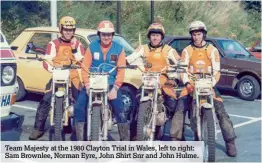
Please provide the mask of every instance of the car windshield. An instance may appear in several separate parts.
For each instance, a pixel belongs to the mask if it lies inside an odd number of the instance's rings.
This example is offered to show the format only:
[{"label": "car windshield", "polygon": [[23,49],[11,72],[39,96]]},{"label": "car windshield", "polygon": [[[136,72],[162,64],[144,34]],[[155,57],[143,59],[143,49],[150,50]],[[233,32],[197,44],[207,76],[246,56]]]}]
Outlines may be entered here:
[{"label": "car windshield", "polygon": [[[122,36],[116,35],[113,37],[113,41],[117,42],[118,43],[123,46],[124,50],[125,50],[126,56],[128,56],[133,53],[134,49]],[[91,42],[92,42],[99,39],[98,35],[92,35],[88,36],[88,38],[90,41]]]},{"label": "car windshield", "polygon": [[237,42],[233,40],[217,40],[217,41],[219,45],[223,50],[225,53],[227,57],[232,58],[249,58],[254,56],[252,55],[242,46]]}]

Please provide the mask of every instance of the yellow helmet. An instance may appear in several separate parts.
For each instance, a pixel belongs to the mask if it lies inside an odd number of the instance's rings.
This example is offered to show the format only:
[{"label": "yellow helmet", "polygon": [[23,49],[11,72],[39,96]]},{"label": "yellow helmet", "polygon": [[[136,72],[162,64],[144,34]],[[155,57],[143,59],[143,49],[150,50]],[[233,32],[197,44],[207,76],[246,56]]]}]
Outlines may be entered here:
[{"label": "yellow helmet", "polygon": [[62,28],[69,29],[75,29],[76,27],[76,22],[74,18],[69,16],[65,16],[61,18],[59,22],[59,30],[61,33],[62,29]]},{"label": "yellow helmet", "polygon": [[206,32],[207,34],[207,29],[205,24],[201,21],[196,21],[192,22],[189,26],[189,33],[191,33],[193,31],[202,30]]},{"label": "yellow helmet", "polygon": [[147,32],[147,37],[150,38],[150,34],[153,33],[160,33],[162,36],[162,40],[164,38],[165,34],[165,30],[162,24],[158,23],[154,23],[150,25]]}]

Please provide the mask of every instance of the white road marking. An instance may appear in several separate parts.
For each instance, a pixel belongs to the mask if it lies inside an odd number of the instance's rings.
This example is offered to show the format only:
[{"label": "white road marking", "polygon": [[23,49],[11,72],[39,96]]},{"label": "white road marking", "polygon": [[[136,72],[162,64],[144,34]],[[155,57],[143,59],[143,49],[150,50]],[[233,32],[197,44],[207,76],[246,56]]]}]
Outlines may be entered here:
[{"label": "white road marking", "polygon": [[[237,124],[232,127],[236,128],[241,127],[249,124],[254,123],[258,121],[261,121],[262,119],[262,117],[259,118],[244,116],[232,114],[229,114],[230,116],[249,119],[251,120],[241,123]],[[36,111],[38,109],[31,107],[24,106],[22,105],[18,105],[17,104],[13,105],[13,106],[25,109],[32,110]],[[222,131],[220,130],[218,130],[215,132],[219,133]]]},{"label": "white road marking", "polygon": [[229,114],[230,116],[235,117],[241,118],[252,119],[257,119],[257,117],[251,117],[239,115],[231,114]]},{"label": "white road marking", "polygon": [[[247,125],[253,123],[258,122],[256,121],[261,121],[262,119],[262,117],[258,118],[256,118],[245,122],[234,125],[233,127],[236,128]],[[220,130],[215,131],[218,133],[219,133],[222,131]]]},{"label": "white road marking", "polygon": [[[232,97],[232,99],[236,99],[241,100],[243,99],[240,99],[234,96],[226,95],[221,95],[222,99],[224,96],[225,98],[230,97]],[[262,101],[262,99],[256,99],[253,101]],[[243,101],[245,101],[244,99]],[[247,102],[248,102],[248,101],[247,100]]]},{"label": "white road marking", "polygon": [[29,107],[21,105],[16,104],[14,105],[13,106],[13,107],[17,107],[25,109],[32,110],[36,111],[38,109],[31,107]]}]

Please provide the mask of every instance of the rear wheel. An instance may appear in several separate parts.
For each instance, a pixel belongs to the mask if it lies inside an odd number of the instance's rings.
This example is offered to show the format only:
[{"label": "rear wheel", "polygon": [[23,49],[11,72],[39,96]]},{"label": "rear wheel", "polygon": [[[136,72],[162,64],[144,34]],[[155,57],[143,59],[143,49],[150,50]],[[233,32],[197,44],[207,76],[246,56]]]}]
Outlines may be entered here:
[{"label": "rear wheel", "polygon": [[91,123],[91,141],[99,141],[100,137],[101,125],[101,108],[102,110],[101,106],[95,106],[92,108]]},{"label": "rear wheel", "polygon": [[215,142],[215,122],[213,114],[212,109],[202,109],[202,120],[201,127],[202,131],[201,135],[202,139],[204,142],[204,155],[203,153],[204,161],[207,162],[215,162]]},{"label": "rear wheel", "polygon": [[55,105],[54,112],[55,110],[54,119],[54,140],[57,141],[61,141],[62,139],[62,131],[63,127],[62,129],[63,122],[62,124],[63,116],[63,102],[64,98],[63,96],[61,97],[55,97]]},{"label": "rear wheel", "polygon": [[152,126],[150,126],[150,122],[152,118],[153,115],[152,114],[151,101],[145,101],[147,102],[142,102],[139,107],[138,115],[137,126],[137,141],[146,141],[150,139],[150,135],[152,134],[152,129],[151,131]]}]

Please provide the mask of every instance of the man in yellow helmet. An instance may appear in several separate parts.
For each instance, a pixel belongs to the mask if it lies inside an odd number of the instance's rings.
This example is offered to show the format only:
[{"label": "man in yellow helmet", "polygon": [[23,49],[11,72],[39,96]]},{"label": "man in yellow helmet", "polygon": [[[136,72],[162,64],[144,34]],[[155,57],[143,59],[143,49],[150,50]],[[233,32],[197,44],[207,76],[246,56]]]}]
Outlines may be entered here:
[{"label": "man in yellow helmet", "polygon": [[[152,66],[151,70],[156,71],[160,71],[164,67],[170,65],[177,64],[180,58],[176,50],[171,47],[167,45],[162,43],[163,38],[164,40],[165,32],[164,27],[159,23],[154,23],[150,25],[148,29],[147,36],[150,42],[137,48],[135,52],[129,56],[127,58],[127,62],[132,65],[139,65],[143,67],[144,69],[143,64],[148,63],[152,64]],[[175,80],[171,80],[169,79],[170,77],[174,78],[178,78],[178,75],[175,73],[171,73],[173,74],[163,75],[160,78],[160,82],[165,106],[167,107],[170,116],[172,116],[174,112],[176,105],[176,94],[173,88],[176,84]],[[135,131],[131,131],[131,136],[133,139],[136,135],[133,135]],[[156,135],[157,133],[159,131],[156,131]],[[133,130],[137,130],[135,129],[130,129]],[[157,130],[159,129],[158,127]]]},{"label": "man in yellow helmet", "polygon": [[[84,51],[83,45],[74,37],[74,35],[76,28],[76,23],[75,19],[69,16],[65,16],[60,19],[59,24],[59,29],[61,37],[52,41],[47,45],[46,54],[44,58],[53,62],[54,65],[58,64],[62,64],[69,65],[71,61],[80,61],[83,59]],[[39,138],[44,134],[44,130],[45,122],[48,116],[50,110],[52,93],[51,89],[52,78],[46,86],[46,92],[42,100],[41,100],[37,109],[35,120],[34,128],[29,138],[31,140],[35,140]],[[82,86],[77,70],[70,70],[70,79],[72,83],[71,87],[73,99],[76,100],[80,89]],[[47,71],[52,72],[53,67],[49,64],[43,60],[43,66]],[[64,47],[71,48],[73,52],[65,53],[60,53]]]},{"label": "man in yellow helmet", "polygon": [[[205,41],[207,30],[206,26],[203,22],[199,21],[195,21],[190,24],[189,28],[189,32],[191,36],[192,43],[185,48],[182,52],[181,61],[182,62],[187,65],[190,73],[200,73],[198,72],[211,73],[213,76],[213,88],[219,80],[220,76],[220,57],[219,52],[214,46],[210,44]],[[186,73],[181,75],[181,79],[185,85],[185,87],[182,91],[178,101],[178,106],[173,118],[170,133],[171,140],[177,141],[182,139],[182,136],[186,104],[191,102],[192,98],[187,95],[194,91],[194,83]],[[214,104],[215,110],[220,126],[223,137],[226,143],[227,153],[229,156],[234,157],[238,154],[235,146],[235,141],[236,137],[233,126],[232,122],[229,117],[224,107],[223,101],[220,96],[219,92],[214,87]]]}]

